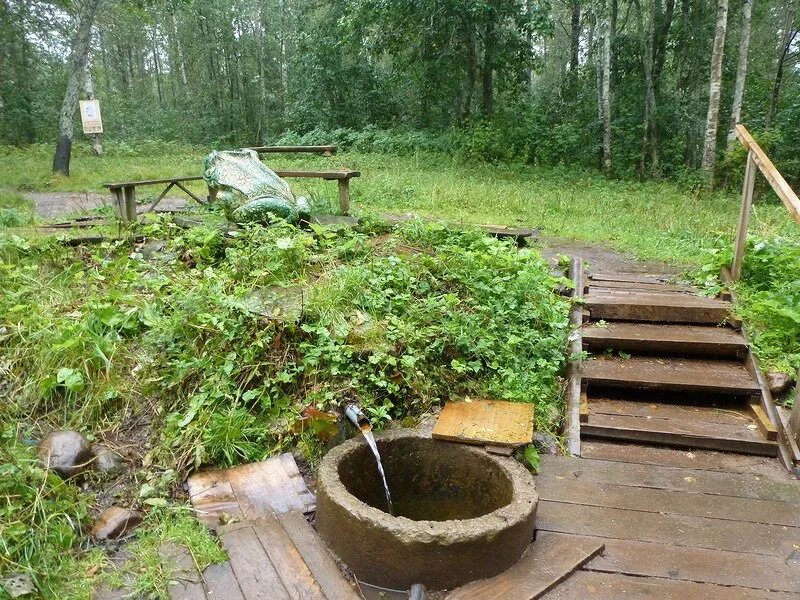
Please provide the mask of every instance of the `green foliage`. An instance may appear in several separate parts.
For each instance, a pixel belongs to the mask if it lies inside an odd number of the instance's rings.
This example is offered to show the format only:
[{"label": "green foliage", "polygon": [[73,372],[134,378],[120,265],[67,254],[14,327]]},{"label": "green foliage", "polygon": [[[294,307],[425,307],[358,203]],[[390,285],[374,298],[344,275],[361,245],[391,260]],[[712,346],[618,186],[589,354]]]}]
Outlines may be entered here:
[{"label": "green foliage", "polygon": [[[783,237],[763,238],[748,236],[742,278],[736,287],[737,303],[736,310],[741,315],[751,337],[757,355],[764,369],[774,369],[795,375],[800,367],[800,241]],[[732,254],[731,245],[720,239],[717,245],[707,250],[708,261],[694,276],[705,283],[711,291],[716,291],[719,285],[716,276],[722,266],[730,264]]]},{"label": "green foliage", "polygon": [[[84,576],[87,569],[102,562],[100,552],[84,552],[78,545],[88,518],[86,498],[71,484],[64,482],[56,475],[41,468],[32,447],[21,444],[17,439],[17,430],[5,424],[0,431],[0,579],[16,572],[28,574],[43,597],[50,599],[67,598],[89,598],[91,593],[90,585]],[[0,586],[0,598],[10,598],[3,592]]]},{"label": "green foliage", "polygon": [[20,227],[32,224],[35,219],[35,210],[31,203],[21,196],[17,194],[7,193],[0,191],[0,229],[5,228]]},{"label": "green foliage", "polygon": [[[536,403],[540,428],[554,428],[559,418],[555,378],[562,367],[568,304],[553,292],[557,282],[536,250],[518,249],[473,230],[455,231],[437,224],[408,223],[393,236],[376,237],[349,230],[335,232],[317,226],[310,234],[287,226],[245,228],[230,238],[212,226],[183,230],[156,218],[139,232],[147,237],[165,240],[166,248],[153,256],[127,239],[76,250],[51,242],[9,236],[0,243],[0,283],[7,292],[0,301],[6,330],[0,340],[0,351],[8,364],[18,415],[43,416],[60,424],[112,419],[124,408],[135,411],[144,398],[156,399],[162,437],[150,453],[155,460],[180,471],[206,463],[228,465],[260,459],[298,440],[293,425],[307,405],[327,410],[339,408],[346,395],[360,398],[375,423],[420,413],[442,400],[468,393]],[[366,222],[365,231],[384,232],[385,226]]]}]

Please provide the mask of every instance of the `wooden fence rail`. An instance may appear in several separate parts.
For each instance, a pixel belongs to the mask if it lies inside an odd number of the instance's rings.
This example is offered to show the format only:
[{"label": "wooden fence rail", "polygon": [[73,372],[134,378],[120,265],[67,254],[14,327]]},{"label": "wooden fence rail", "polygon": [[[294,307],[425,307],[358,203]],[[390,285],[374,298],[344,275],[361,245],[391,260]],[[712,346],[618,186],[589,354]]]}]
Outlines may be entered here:
[{"label": "wooden fence rail", "polygon": [[800,224],[800,200],[768,157],[743,125],[737,124],[735,128],[737,138],[748,151],[739,220],[735,241],[731,271],[734,281],[738,281],[741,277],[746,243],[746,238],[752,204],[756,170],[758,168],[781,200],[794,220]]},{"label": "wooden fence rail", "polygon": [[[741,124],[737,124],[735,130],[737,138],[748,151],[743,187],[739,221],[735,240],[731,270],[732,280],[737,281],[741,278],[749,219],[752,207],[756,168],[762,173],[795,221],[800,224],[800,200],[771,161],[745,127]],[[800,383],[798,383],[796,392],[797,396],[791,412],[788,425],[789,435],[793,437],[796,443],[800,445]],[[800,372],[796,380],[800,381]]]}]

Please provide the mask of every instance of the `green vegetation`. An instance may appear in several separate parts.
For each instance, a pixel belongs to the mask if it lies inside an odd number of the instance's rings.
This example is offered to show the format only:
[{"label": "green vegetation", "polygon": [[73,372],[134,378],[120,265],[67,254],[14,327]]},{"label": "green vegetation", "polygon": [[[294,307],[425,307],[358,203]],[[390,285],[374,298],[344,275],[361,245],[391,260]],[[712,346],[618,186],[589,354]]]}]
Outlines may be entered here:
[{"label": "green vegetation", "polygon": [[[789,239],[782,237],[765,238],[750,236],[747,242],[742,278],[735,288],[738,302],[737,309],[750,336],[763,369],[774,369],[794,375],[800,370],[800,238]],[[723,265],[730,265],[732,254],[730,245],[721,241],[707,250],[708,261],[694,276],[706,283],[713,292],[718,283],[716,275]]]}]

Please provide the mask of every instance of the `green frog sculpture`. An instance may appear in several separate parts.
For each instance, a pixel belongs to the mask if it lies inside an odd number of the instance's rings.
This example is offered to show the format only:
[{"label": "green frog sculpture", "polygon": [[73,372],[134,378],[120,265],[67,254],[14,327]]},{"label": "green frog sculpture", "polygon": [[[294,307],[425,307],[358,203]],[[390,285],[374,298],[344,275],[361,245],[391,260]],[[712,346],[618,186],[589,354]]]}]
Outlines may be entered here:
[{"label": "green frog sculpture", "polygon": [[294,224],[309,217],[311,208],[309,201],[304,197],[295,197],[287,183],[260,161],[257,152],[247,149],[231,151],[214,151],[205,157],[203,177],[209,188],[212,200],[221,204],[229,220],[238,223],[257,223],[265,225],[271,224],[278,218]]}]

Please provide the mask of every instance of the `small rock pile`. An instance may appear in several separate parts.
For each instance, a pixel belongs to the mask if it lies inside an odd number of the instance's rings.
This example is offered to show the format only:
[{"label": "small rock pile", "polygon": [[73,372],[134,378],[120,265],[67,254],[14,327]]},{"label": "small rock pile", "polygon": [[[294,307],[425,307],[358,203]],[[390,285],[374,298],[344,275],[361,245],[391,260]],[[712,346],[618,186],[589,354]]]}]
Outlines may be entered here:
[{"label": "small rock pile", "polygon": [[[43,467],[56,473],[64,480],[75,478],[89,470],[94,470],[104,473],[113,473],[121,470],[120,456],[110,448],[101,444],[93,444],[78,432],[73,430],[61,430],[52,432],[38,443],[37,454]],[[110,506],[102,512],[91,529],[91,534],[96,540],[101,541],[118,538],[136,527],[142,520],[142,516],[133,510],[117,506]]]}]

